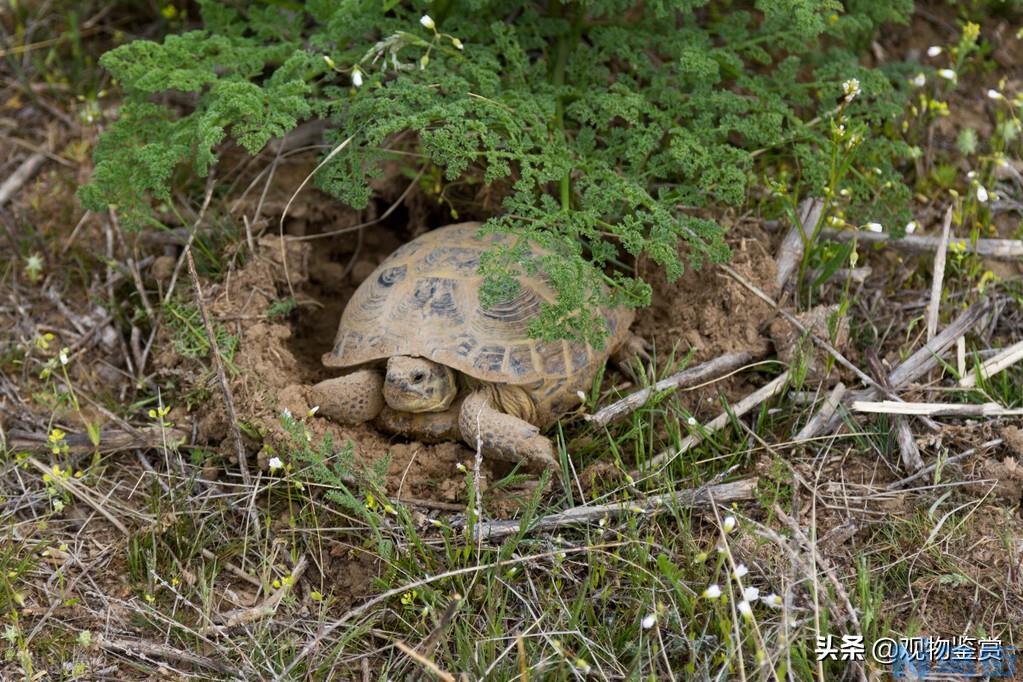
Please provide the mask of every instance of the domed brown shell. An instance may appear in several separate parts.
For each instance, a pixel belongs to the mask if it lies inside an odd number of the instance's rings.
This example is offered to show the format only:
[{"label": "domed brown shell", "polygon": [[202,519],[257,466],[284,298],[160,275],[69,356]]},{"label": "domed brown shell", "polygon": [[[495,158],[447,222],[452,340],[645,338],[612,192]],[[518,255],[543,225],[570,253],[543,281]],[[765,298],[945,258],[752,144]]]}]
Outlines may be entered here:
[{"label": "domed brown shell", "polygon": [[[540,311],[541,303],[554,301],[554,291],[540,278],[523,276],[516,298],[488,309],[480,305],[479,294],[483,279],[477,272],[482,252],[512,237],[506,234],[479,235],[479,222],[455,224],[431,231],[397,249],[359,286],[343,312],[333,350],[322,357],[326,367],[347,368],[399,355],[426,357],[482,381],[516,384],[548,383],[555,379],[578,378],[581,373],[593,372],[626,337],[634,314],[627,308],[604,309],[608,335],[603,351],[576,341],[543,342],[528,336],[529,320]],[[546,252],[533,245],[532,253],[540,255]]]}]

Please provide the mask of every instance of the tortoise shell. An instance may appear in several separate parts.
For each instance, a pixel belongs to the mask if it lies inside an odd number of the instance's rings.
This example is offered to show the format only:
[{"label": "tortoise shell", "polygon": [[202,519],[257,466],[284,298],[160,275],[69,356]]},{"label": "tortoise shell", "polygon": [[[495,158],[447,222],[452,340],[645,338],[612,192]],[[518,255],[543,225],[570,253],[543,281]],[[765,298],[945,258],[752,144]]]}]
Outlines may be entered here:
[{"label": "tortoise shell", "polygon": [[[519,385],[556,383],[565,389],[579,384],[578,379],[592,374],[627,337],[634,312],[623,307],[602,309],[607,326],[607,339],[603,350],[573,340],[542,341],[529,337],[528,326],[544,302],[554,302],[555,294],[542,277],[521,276],[518,294],[512,299],[486,309],[480,304],[479,291],[484,279],[477,271],[483,252],[514,237],[503,233],[479,235],[480,222],[450,225],[426,233],[395,250],[358,288],[343,311],[333,350],[322,357],[324,365],[335,368],[353,367],[399,355],[423,357],[448,366],[480,381]],[[534,245],[530,248],[534,257],[550,253]]]}]

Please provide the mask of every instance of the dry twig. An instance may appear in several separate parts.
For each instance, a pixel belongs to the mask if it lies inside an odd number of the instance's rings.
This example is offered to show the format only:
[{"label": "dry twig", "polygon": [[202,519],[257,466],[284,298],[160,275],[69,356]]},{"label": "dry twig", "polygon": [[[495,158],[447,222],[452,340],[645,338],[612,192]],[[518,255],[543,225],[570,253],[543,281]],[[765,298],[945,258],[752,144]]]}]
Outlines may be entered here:
[{"label": "dry twig", "polygon": [[940,307],[947,251],[950,235],[950,231],[953,214],[952,206],[948,207],[945,215],[942,228],[942,234],[935,254],[933,272],[931,295],[927,313],[927,340],[932,339],[937,332],[938,318]]},{"label": "dry twig", "polygon": [[[754,477],[701,488],[680,490],[649,497],[641,501],[574,507],[561,512],[541,517],[530,523],[527,532],[541,531],[595,521],[607,516],[617,516],[632,513],[649,513],[672,503],[686,507],[702,507],[729,502],[752,499],[755,494],[758,479]],[[508,520],[477,524],[475,531],[478,537],[494,540],[519,533],[521,529],[521,520]]]},{"label": "dry twig", "polygon": [[973,404],[928,403],[924,402],[869,401],[858,400],[852,403],[852,409],[858,412],[921,416],[996,417],[1023,415],[1023,409],[1011,409],[1005,408],[995,403]]},{"label": "dry twig", "polygon": [[737,370],[754,359],[754,354],[745,352],[727,353],[707,362],[684,370],[662,380],[651,386],[631,394],[601,409],[594,414],[585,416],[586,420],[602,427],[623,417],[642,407],[653,396],[671,390],[691,388],[709,381],[723,378],[726,374]]},{"label": "dry twig", "polygon": [[[862,243],[881,243],[903,250],[915,253],[933,253],[941,246],[941,238],[935,237],[908,235],[900,239],[895,239],[886,233],[876,233],[864,231],[840,230],[826,228],[821,231],[824,237],[837,241],[858,241]],[[1017,261],[1023,257],[1023,240],[989,239],[977,239],[974,243],[966,239],[949,240],[949,246],[958,250],[996,260]]]},{"label": "dry twig", "polygon": [[27,158],[0,186],[0,208],[4,205],[39,168],[46,159],[45,155],[41,153],[34,153]]}]

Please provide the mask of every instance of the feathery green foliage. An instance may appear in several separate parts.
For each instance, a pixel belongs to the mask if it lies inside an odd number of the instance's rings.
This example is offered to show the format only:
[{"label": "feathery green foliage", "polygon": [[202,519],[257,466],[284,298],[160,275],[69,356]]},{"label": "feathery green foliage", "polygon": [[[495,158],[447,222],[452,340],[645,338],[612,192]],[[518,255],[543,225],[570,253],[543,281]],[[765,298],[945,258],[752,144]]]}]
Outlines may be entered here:
[{"label": "feathery green foliage", "polygon": [[[891,125],[903,106],[895,74],[862,66],[857,57],[882,21],[904,21],[912,6],[907,0],[753,0],[664,0],[639,4],[622,0],[538,3],[525,0],[438,0],[428,6],[395,0],[258,4],[201,0],[203,29],[167,37],[162,43],[138,40],[114,49],[101,60],[127,94],[120,119],[105,133],[96,151],[94,180],[80,194],[92,209],[115,204],[127,224],[153,224],[152,200],[168,200],[177,172],[186,167],[200,177],[208,174],[225,142],[232,141],[253,154],[306,118],[329,118],[334,152],[317,176],[321,187],[356,209],[371,199],[370,180],[382,174],[382,163],[399,150],[449,183],[501,191],[503,207],[486,228],[508,230],[555,249],[559,256],[543,264],[560,296],[534,323],[534,334],[600,337],[595,307],[610,300],[643,306],[651,290],[623,262],[648,257],[674,278],[684,271],[680,250],[691,265],[728,258],[722,228],[707,216],[754,199],[751,178],[769,178],[776,191],[792,196],[827,192],[835,177],[835,150],[841,150],[846,219],[855,221],[869,205],[871,220],[898,218],[909,192],[895,176],[895,164],[908,152]],[[488,278],[484,302],[511,295],[520,269],[514,248],[492,253],[483,266]],[[845,102],[842,84],[854,78],[861,84],[861,96]],[[833,134],[839,110],[843,134]]]}]

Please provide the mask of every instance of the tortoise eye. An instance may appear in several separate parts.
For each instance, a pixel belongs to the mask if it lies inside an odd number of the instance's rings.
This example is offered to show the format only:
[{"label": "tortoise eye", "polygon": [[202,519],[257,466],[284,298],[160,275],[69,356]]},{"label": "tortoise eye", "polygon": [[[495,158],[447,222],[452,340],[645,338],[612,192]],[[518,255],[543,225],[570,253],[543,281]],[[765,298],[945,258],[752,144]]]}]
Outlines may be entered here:
[{"label": "tortoise eye", "polygon": [[411,375],[411,382],[415,384],[422,382],[425,378],[425,373],[421,370],[415,370]]}]

